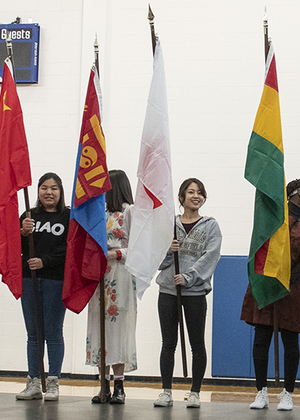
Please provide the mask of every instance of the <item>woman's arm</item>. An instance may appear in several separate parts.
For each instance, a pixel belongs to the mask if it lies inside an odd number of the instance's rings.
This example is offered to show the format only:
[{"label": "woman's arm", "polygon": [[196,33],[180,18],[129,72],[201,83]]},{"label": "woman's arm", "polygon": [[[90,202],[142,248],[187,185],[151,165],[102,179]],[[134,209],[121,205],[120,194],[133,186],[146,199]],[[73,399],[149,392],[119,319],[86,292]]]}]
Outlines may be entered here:
[{"label": "woman's arm", "polygon": [[118,260],[122,263],[125,264],[127,256],[128,243],[132,217],[132,212],[134,211],[134,207],[135,206],[131,205],[125,209],[123,216],[123,224],[124,238],[121,239],[121,248],[118,250],[109,251],[108,253],[113,253],[110,255],[108,255],[108,261],[113,260]]},{"label": "woman's arm", "polygon": [[166,256],[160,265],[158,269],[161,270],[165,269],[166,268],[174,263],[174,252],[178,252],[179,250],[179,242],[177,239],[173,239],[169,249]]},{"label": "woman's arm", "polygon": [[218,224],[214,219],[210,228],[208,236],[206,241],[205,248],[201,256],[191,267],[191,268],[182,273],[186,283],[184,287],[189,288],[195,285],[201,285],[206,281],[210,279],[213,274],[217,264],[220,258],[220,253],[222,238],[221,232]]}]

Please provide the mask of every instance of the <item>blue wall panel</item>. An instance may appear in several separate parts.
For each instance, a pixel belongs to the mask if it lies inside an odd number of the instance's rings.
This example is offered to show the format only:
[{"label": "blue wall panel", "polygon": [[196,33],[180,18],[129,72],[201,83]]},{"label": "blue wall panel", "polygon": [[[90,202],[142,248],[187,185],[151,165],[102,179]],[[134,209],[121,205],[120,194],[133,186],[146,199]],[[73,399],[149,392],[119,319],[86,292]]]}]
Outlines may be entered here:
[{"label": "blue wall panel", "polygon": [[251,367],[252,359],[251,352],[253,328],[240,320],[240,316],[243,299],[248,284],[247,271],[247,257],[241,256],[237,257],[233,256],[222,256],[218,264],[214,274],[213,297],[213,330],[212,353],[212,375],[224,377],[251,377]]},{"label": "blue wall panel", "polygon": [[[222,256],[215,271],[213,290],[213,326],[212,349],[212,376],[236,378],[242,377],[247,378],[255,378],[252,356],[252,350],[254,334],[254,328],[241,321],[240,317],[243,300],[248,284],[247,267],[247,256]],[[274,347],[272,342],[269,354],[269,362],[268,377],[273,379],[275,375],[274,362]],[[280,376],[283,377],[283,345],[279,337],[280,370]],[[299,367],[297,378],[300,379],[300,367]]]}]

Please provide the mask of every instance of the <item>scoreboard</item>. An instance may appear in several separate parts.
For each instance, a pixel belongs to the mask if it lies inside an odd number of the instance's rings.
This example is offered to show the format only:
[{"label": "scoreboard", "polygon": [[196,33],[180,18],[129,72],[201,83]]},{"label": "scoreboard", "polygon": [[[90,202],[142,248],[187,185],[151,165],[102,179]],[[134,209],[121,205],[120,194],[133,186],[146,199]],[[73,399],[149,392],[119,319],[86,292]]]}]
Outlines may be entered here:
[{"label": "scoreboard", "polygon": [[0,84],[2,80],[4,61],[7,57],[6,40],[6,35],[10,32],[11,36],[16,83],[29,84],[38,83],[39,48],[40,28],[38,24],[19,24],[0,24]]}]

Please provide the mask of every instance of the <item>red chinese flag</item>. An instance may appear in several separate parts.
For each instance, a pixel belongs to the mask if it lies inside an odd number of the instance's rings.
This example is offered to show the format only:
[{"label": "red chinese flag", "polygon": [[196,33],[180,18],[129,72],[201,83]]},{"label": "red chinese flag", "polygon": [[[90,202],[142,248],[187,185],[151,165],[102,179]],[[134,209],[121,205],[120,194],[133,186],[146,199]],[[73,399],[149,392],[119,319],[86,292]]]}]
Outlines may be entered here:
[{"label": "red chinese flag", "polygon": [[16,88],[12,74],[12,68],[10,60],[6,59],[4,65],[3,78],[0,99],[0,154],[1,158],[0,171],[1,186],[0,193],[0,274],[2,274],[2,281],[7,284],[10,290],[17,299],[22,296],[22,277],[21,244],[19,217],[17,191],[32,184],[29,157],[26,136],[24,127],[22,111]]}]

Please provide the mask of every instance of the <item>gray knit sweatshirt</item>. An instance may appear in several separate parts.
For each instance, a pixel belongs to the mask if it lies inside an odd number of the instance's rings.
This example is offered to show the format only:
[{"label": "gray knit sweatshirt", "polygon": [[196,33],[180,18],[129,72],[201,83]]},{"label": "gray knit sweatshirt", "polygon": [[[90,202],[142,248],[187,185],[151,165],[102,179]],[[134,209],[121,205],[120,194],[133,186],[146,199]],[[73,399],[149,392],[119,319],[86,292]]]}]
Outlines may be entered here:
[{"label": "gray knit sweatshirt", "polygon": [[[220,258],[220,252],[222,237],[218,223],[214,218],[205,216],[198,221],[188,234],[186,232],[178,216],[176,218],[177,237],[179,241],[179,272],[185,279],[185,285],[182,286],[181,293],[184,296],[208,294],[212,290],[211,283],[211,279],[217,264]],[[175,295],[177,294],[176,287],[174,283],[175,268],[174,261],[174,252],[168,252],[164,260],[159,267],[161,271],[156,280],[157,283],[160,287],[160,292]]]}]

